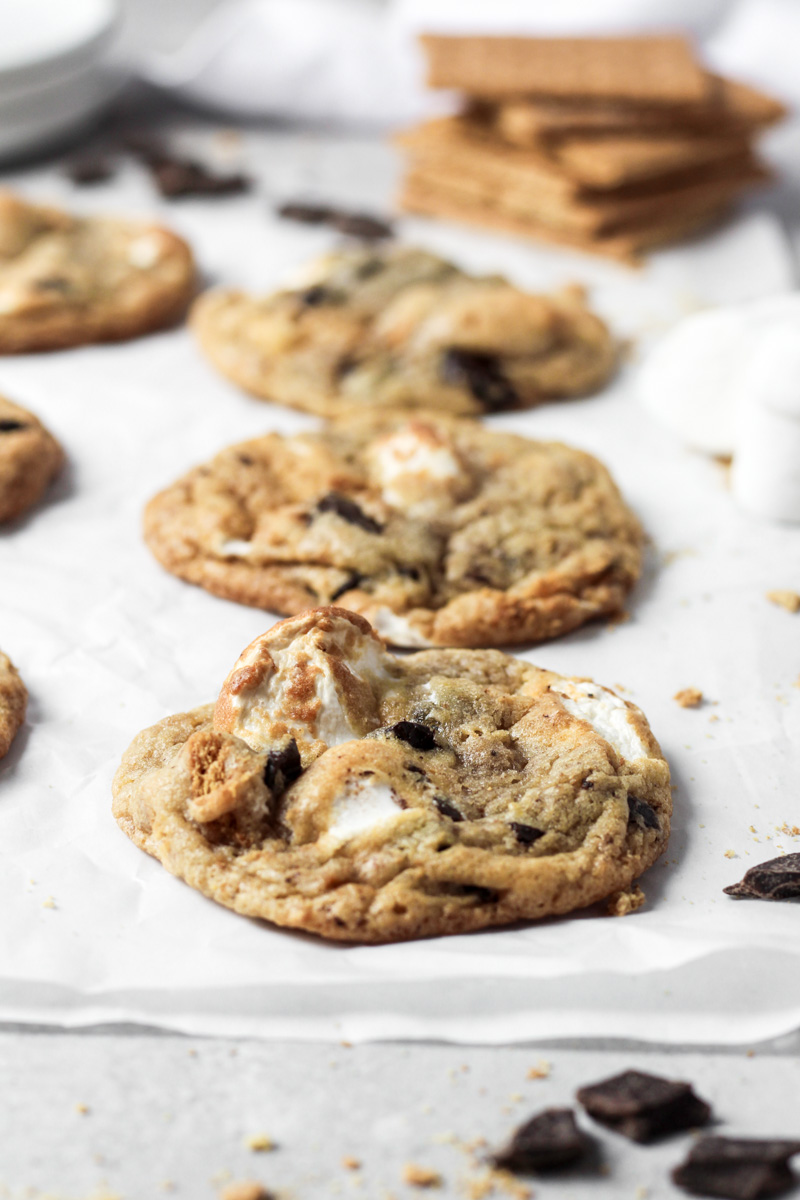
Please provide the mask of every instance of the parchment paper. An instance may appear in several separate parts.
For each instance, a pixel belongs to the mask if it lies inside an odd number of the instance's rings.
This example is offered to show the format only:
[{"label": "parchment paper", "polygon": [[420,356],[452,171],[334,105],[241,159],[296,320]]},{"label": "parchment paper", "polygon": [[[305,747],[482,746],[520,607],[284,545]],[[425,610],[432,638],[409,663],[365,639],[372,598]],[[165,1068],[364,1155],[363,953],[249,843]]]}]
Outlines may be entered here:
[{"label": "parchment paper", "polygon": [[[800,844],[776,829],[799,820],[800,620],[765,600],[769,588],[800,588],[798,530],[758,522],[735,511],[721,466],[684,450],[652,424],[632,394],[633,364],[599,397],[491,419],[491,426],[571,442],[603,458],[653,538],[645,576],[630,600],[630,619],[612,628],[600,623],[523,654],[541,665],[620,687],[645,710],[672,766],[676,790],[674,831],[667,856],[643,878],[648,906],[625,920],[591,914],[470,936],[378,948],[336,946],[238,917],[193,892],[127,841],[110,815],[110,783],[121,754],[141,727],[214,698],[237,653],[276,617],[216,599],[164,573],[140,540],[140,511],[155,491],[226,444],[272,429],[297,431],[313,421],[242,395],[206,365],[185,328],[127,344],[0,360],[0,390],[44,418],[68,451],[70,467],[38,510],[0,533],[0,645],[15,660],[31,692],[29,720],[0,769],[0,1019],[76,1024],[136,1020],[192,1031],[316,1037],[432,1037],[496,1041],[585,1034],[691,1041],[747,1041],[784,1032],[800,1023],[800,907],[730,900],[721,889],[758,861]],[[390,151],[372,142],[274,133],[248,137],[236,151],[263,189],[245,198],[168,205],[155,199],[146,177],[130,165],[115,183],[78,193],[53,171],[30,171],[14,180],[32,194],[100,211],[156,213],[190,237],[210,278],[268,289],[286,269],[330,244],[332,235],[274,220],[267,201],[314,194],[368,208],[388,205],[396,166]],[[643,272],[428,222],[404,220],[401,232],[478,269],[506,271],[525,286],[542,287],[578,278],[592,284],[594,301],[622,336],[638,337],[639,349],[686,310],[792,287],[792,266],[777,222],[756,212],[701,243],[657,255]],[[709,701],[696,711],[679,708],[672,694],[688,685],[701,688]],[[208,137],[203,149],[217,154],[222,143]]]}]

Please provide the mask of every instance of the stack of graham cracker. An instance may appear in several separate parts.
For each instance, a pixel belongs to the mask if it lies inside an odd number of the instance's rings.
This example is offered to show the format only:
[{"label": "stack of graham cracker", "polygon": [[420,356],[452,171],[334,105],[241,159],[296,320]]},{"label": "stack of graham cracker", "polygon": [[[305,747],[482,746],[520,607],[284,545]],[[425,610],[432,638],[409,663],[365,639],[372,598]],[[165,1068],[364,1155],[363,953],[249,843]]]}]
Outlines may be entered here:
[{"label": "stack of graham cracker", "polygon": [[757,135],[784,115],[782,104],[750,87],[709,73],[695,58],[688,42],[680,36],[542,39],[527,38],[426,36],[421,40],[428,59],[430,86],[464,92],[467,101],[461,115],[427,122],[399,137],[411,160],[400,201],[404,210],[455,219],[634,261],[647,249],[680,239],[718,221],[745,188],[770,180],[770,173],[753,149]]}]

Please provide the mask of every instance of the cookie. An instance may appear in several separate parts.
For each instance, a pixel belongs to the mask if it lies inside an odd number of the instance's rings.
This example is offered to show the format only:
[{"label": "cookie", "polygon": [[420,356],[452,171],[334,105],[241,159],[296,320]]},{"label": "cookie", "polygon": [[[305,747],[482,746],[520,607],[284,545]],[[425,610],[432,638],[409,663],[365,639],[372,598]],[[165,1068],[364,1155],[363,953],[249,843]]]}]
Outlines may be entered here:
[{"label": "cookie", "polygon": [[17,732],[24,721],[27,704],[27,691],[16,669],[7,656],[0,651],[0,760],[6,755]]},{"label": "cookie", "polygon": [[[300,286],[257,299],[236,291],[208,292],[193,307],[192,322],[203,350],[222,373],[256,396],[329,417],[347,410],[371,411],[377,408],[408,408],[464,414],[530,407],[546,399],[590,393],[605,384],[617,365],[617,347],[607,326],[587,308],[582,291],[570,288],[545,296],[525,293],[498,276],[475,278],[425,250],[390,245],[387,249],[356,247],[331,254],[311,266]],[[497,382],[470,380],[453,362],[471,357],[487,361]]]},{"label": "cookie", "polygon": [[689,42],[681,36],[656,36],[552,38],[424,35],[420,40],[428,61],[428,86],[458,90],[481,97],[531,95],[551,97],[575,97],[663,104],[698,103],[706,100],[712,88],[707,74],[695,59]]},{"label": "cookie", "polygon": [[[605,468],[592,456],[566,446],[492,431],[469,419],[396,413],[342,417],[316,432],[287,437],[274,433],[229,448],[155,497],[145,510],[145,541],[167,570],[224,598],[284,613],[299,613],[311,603],[338,603],[367,617],[386,640],[400,646],[517,644],[555,637],[601,615],[618,611],[641,569],[642,531]],[[461,365],[465,370],[477,369],[468,357]]]},{"label": "cookie", "polygon": [[125,833],[191,886],[237,912],[345,941],[388,942],[449,934],[568,913],[627,887],[658,857],[667,844],[671,811],[668,767],[641,711],[606,689],[584,679],[569,679],[492,650],[431,650],[396,658],[387,651],[362,617],[330,606],[283,621],[246,648],[223,684],[217,702],[166,719],[138,735],[123,758],[114,782],[114,814]]},{"label": "cookie", "polygon": [[30,204],[9,192],[0,192],[0,354],[54,349],[95,342],[132,338],[174,323],[184,314],[195,287],[195,272],[191,251],[183,239],[152,223],[91,217],[79,218],[53,208]]},{"label": "cookie", "polygon": [[0,522],[11,520],[19,516],[38,501],[63,464],[64,456],[60,445],[34,415],[0,396]]}]

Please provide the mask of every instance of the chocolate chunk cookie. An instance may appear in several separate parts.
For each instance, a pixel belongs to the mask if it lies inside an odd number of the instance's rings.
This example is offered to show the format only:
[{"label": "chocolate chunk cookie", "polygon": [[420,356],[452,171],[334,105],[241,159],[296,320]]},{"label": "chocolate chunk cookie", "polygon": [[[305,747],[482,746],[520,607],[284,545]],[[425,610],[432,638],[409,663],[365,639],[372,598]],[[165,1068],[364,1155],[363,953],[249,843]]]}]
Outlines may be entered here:
[{"label": "chocolate chunk cookie", "polygon": [[56,440],[33,414],[0,396],[0,522],[16,518],[37,502],[60,469],[64,459],[62,448]]},{"label": "chocolate chunk cookie", "polygon": [[0,192],[0,353],[38,351],[94,342],[132,338],[175,322],[184,313],[196,285],[191,249],[179,237],[156,225],[108,218],[78,218],[54,208],[30,204],[9,192]]},{"label": "chocolate chunk cookie", "polygon": [[203,349],[214,364],[233,381],[261,398],[327,416],[349,409],[408,408],[468,414],[527,408],[546,399],[591,393],[611,376],[617,361],[616,345],[604,323],[587,308],[582,289],[571,287],[549,296],[526,294],[498,276],[476,278],[424,250],[395,246],[384,249],[360,247],[335,253],[310,266],[299,285],[260,300],[236,291],[212,291],[199,298],[191,318]]},{"label": "chocolate chunk cookie", "polygon": [[6,755],[17,732],[24,720],[27,706],[27,691],[16,669],[7,656],[0,651],[0,760]]},{"label": "chocolate chunk cookie", "polygon": [[667,844],[671,811],[668,767],[641,711],[592,681],[562,677],[492,650],[433,650],[397,658],[387,651],[362,616],[329,606],[283,621],[246,648],[223,685],[217,703],[164,719],[134,739],[114,781],[114,814],[127,835],[190,885],[238,912],[345,941],[384,942],[449,934],[570,912],[627,887],[657,858]]},{"label": "chocolate chunk cookie", "polygon": [[387,641],[404,646],[454,645],[483,646],[537,641],[560,635],[599,615],[618,610],[640,571],[642,532],[605,468],[589,455],[563,445],[488,431],[470,419],[391,414],[341,416],[319,432],[288,437],[272,434],[231,447],[154,498],[145,512],[145,538],[166,569],[223,597],[284,613],[300,612],[310,604],[337,602],[366,616]]}]

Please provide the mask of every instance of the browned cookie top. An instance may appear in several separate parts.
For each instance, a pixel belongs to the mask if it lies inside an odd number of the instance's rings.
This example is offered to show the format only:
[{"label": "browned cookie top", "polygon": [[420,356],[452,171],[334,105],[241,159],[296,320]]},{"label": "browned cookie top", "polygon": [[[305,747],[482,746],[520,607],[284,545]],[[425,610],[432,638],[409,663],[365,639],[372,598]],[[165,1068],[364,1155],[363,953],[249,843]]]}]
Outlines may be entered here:
[{"label": "browned cookie top", "polygon": [[194,290],[195,276],[192,252],[183,240],[159,226],[145,222],[73,216],[58,209],[31,204],[9,192],[0,192],[0,354],[43,350],[99,341],[131,338],[174,322],[183,314]]},{"label": "browned cookie top", "polygon": [[313,602],[337,602],[366,616],[387,640],[405,646],[511,644],[557,636],[598,615],[617,610],[640,571],[642,532],[606,469],[594,457],[569,447],[490,431],[470,420],[440,416],[412,417],[398,413],[342,417],[319,432],[288,437],[272,434],[229,448],[155,497],[146,511],[144,536],[159,560],[173,573],[233,600],[286,613],[301,611]]},{"label": "browned cookie top", "polygon": [[425,250],[395,246],[384,249],[361,247],[332,254],[309,267],[299,285],[260,299],[235,291],[211,291],[200,298],[193,309],[193,323],[204,350],[219,369],[243,387],[268,400],[328,416],[352,408],[399,407],[467,414],[531,407],[545,399],[579,395],[598,389],[609,377],[616,366],[616,346],[605,324],[587,308],[582,290],[574,287],[546,296],[525,293],[498,276],[475,278]]},{"label": "browned cookie top", "polygon": [[398,658],[387,651],[362,617],[337,608],[323,608],[282,622],[246,648],[226,680],[216,704],[164,720],[135,738],[116,775],[114,812],[126,834],[193,886],[239,912],[344,940],[387,941],[452,933],[570,911],[625,889],[661,852],[667,843],[671,809],[668,767],[641,711],[590,680],[568,679],[495,651],[435,650]]},{"label": "browned cookie top", "polygon": [[61,446],[33,414],[0,396],[0,522],[14,519],[36,503],[61,467],[64,457]]},{"label": "browned cookie top", "polygon": [[24,720],[27,704],[27,691],[16,669],[7,656],[0,651],[0,760],[6,755],[17,732]]}]

